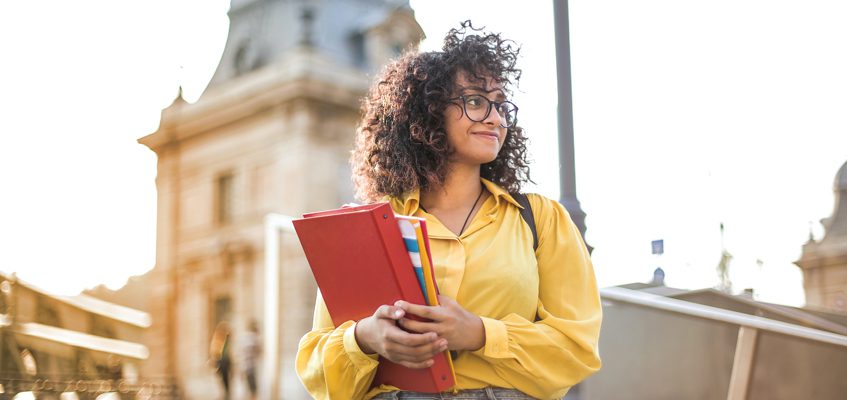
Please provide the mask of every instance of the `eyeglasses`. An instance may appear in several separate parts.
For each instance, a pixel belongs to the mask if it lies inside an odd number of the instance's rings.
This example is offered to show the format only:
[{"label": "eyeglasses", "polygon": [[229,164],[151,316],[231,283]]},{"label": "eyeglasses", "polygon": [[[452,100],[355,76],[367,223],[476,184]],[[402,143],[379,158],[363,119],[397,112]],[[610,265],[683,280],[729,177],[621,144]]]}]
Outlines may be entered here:
[{"label": "eyeglasses", "polygon": [[496,109],[500,117],[500,126],[504,128],[514,127],[516,123],[516,118],[518,107],[514,104],[508,101],[496,102],[490,100],[484,96],[476,94],[470,95],[462,95],[449,100],[461,99],[464,112],[471,121],[478,122],[482,122],[486,120],[490,114],[492,107]]}]

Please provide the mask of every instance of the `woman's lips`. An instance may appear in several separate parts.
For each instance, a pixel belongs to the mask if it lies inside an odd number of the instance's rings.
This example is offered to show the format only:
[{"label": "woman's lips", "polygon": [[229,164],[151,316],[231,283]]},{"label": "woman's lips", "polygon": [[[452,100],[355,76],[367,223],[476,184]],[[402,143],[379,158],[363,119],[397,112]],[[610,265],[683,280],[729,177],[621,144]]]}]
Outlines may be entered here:
[{"label": "woman's lips", "polygon": [[494,140],[498,140],[499,142],[499,136],[496,132],[490,131],[475,131],[477,132],[472,132],[472,134],[480,136],[484,138]]}]

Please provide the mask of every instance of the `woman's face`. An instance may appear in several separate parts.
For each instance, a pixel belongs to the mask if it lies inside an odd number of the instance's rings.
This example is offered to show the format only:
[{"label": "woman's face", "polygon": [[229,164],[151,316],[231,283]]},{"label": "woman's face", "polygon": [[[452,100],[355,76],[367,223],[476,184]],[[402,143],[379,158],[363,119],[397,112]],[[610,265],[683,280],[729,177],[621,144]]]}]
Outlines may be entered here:
[{"label": "woman's face", "polygon": [[[499,102],[507,100],[502,85],[489,78],[485,78],[485,86],[469,81],[465,72],[459,72],[456,79],[456,86],[453,103],[448,106],[444,112],[445,116],[445,127],[448,138],[448,142],[454,151],[451,162],[478,166],[493,161],[496,157],[506,138],[506,128],[501,127],[501,122],[505,124],[498,112],[492,109],[481,122],[474,122],[464,112],[462,95],[469,101],[474,101],[475,95],[479,95],[491,101]],[[479,107],[478,96],[476,103],[467,105],[469,110],[474,106]]]}]

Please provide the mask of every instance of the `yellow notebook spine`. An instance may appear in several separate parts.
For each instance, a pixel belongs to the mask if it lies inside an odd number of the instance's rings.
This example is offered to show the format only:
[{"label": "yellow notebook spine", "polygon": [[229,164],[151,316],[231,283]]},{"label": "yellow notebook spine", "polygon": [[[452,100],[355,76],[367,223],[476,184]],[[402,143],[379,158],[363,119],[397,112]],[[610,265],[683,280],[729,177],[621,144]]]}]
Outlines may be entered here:
[{"label": "yellow notebook spine", "polygon": [[428,298],[426,300],[428,305],[434,306],[438,305],[435,286],[435,278],[432,274],[431,258],[427,252],[425,238],[423,238],[422,230],[419,222],[414,225],[420,253],[423,272],[425,280],[426,290]]},{"label": "yellow notebook spine", "polygon": [[[435,278],[432,273],[433,271],[431,259],[427,249],[426,242],[429,239],[423,237],[423,233],[420,222],[413,225],[414,226],[421,258],[426,286],[426,291],[428,296],[427,300],[427,304],[431,306],[435,306],[439,305],[436,293],[435,284]],[[449,350],[444,351],[454,382],[457,382],[456,374],[451,355]]]}]

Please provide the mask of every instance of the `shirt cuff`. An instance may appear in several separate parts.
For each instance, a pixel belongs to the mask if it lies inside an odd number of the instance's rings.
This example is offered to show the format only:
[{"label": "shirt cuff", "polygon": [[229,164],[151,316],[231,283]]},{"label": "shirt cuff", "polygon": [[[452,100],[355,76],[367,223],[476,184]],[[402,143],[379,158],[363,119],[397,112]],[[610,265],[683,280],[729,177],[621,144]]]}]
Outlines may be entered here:
[{"label": "shirt cuff", "polygon": [[485,332],[485,345],[481,348],[470,353],[491,358],[507,358],[511,356],[508,343],[508,336],[506,326],[502,321],[485,317],[480,317],[483,323]]},{"label": "shirt cuff", "polygon": [[355,336],[355,331],[356,323],[352,323],[349,327],[347,327],[343,334],[343,347],[352,362],[358,367],[370,367],[378,365],[378,354],[367,354],[362,351],[357,342]]}]

